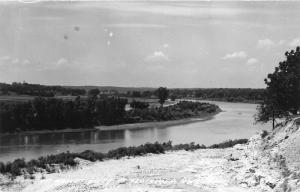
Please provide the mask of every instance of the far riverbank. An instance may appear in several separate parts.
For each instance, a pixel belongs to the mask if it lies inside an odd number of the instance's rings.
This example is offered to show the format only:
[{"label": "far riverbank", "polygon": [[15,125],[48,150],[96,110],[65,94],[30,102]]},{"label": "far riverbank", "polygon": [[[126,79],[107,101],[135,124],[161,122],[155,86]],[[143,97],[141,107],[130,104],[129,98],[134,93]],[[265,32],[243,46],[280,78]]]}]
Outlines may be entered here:
[{"label": "far riverbank", "polygon": [[116,130],[125,130],[138,129],[157,128],[164,128],[172,126],[183,125],[198,122],[210,120],[216,115],[220,112],[223,112],[221,111],[215,113],[202,116],[195,117],[176,120],[158,121],[145,122],[141,123],[123,124],[119,125],[105,126],[96,126],[95,128],[101,131]]}]

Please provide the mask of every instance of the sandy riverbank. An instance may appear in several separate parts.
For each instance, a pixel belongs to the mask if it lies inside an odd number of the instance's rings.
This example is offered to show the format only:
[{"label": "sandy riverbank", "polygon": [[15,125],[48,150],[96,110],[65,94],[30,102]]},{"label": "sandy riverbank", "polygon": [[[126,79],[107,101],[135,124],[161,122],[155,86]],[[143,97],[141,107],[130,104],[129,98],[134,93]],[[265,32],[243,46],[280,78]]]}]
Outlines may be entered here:
[{"label": "sandy riverbank", "polygon": [[197,122],[202,121],[204,121],[212,119],[215,114],[213,115],[211,115],[203,117],[188,118],[184,119],[176,120],[163,121],[149,122],[138,123],[126,124],[117,125],[107,126],[99,126],[95,127],[96,129],[101,130],[116,130],[135,129],[141,129],[154,128],[152,127],[159,128],[163,128],[172,126],[188,124]]}]

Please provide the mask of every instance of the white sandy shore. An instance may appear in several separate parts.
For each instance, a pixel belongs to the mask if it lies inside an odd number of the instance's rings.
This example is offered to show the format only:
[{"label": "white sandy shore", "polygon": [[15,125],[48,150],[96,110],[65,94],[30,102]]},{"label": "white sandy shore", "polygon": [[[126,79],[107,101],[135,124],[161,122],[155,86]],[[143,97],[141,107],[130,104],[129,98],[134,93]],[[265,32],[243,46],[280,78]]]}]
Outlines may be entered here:
[{"label": "white sandy shore", "polygon": [[161,121],[157,121],[138,123],[126,124],[107,126],[97,126],[95,127],[96,129],[104,131],[105,130],[118,130],[137,129],[144,129],[156,127],[157,128],[163,128],[172,126],[183,125],[197,122],[202,121],[206,121],[212,119],[215,114],[211,114],[213,115],[208,115],[204,117],[187,118],[178,120]]},{"label": "white sandy shore", "polygon": [[109,160],[102,162],[97,162],[93,163],[79,159],[79,166],[74,169],[63,172],[51,174],[45,174],[43,179],[41,174],[36,174],[34,180],[26,179],[19,177],[15,180],[13,184],[4,184],[4,179],[0,187],[0,191],[7,192],[82,192],[111,191],[130,192],[197,192],[283,192],[287,191],[296,192],[300,192],[300,135],[299,124],[293,122],[262,139],[262,134],[258,134],[251,138],[249,143],[244,145],[236,145],[235,147],[226,149],[211,149],[199,150],[192,152],[183,151],[169,152],[159,155],[147,155],[142,157],[130,158],[124,158],[120,160]]}]

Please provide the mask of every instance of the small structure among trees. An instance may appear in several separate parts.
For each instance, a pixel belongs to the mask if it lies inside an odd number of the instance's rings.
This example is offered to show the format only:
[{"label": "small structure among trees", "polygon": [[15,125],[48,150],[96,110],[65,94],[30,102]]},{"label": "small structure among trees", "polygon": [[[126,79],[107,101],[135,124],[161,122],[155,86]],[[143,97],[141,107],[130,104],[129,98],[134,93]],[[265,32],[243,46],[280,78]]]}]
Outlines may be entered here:
[{"label": "small structure among trees", "polygon": [[264,122],[273,121],[273,130],[276,125],[276,118],[287,118],[293,115],[299,114],[300,108],[300,47],[296,47],[296,51],[292,50],[285,53],[286,59],[285,61],[279,63],[279,67],[275,67],[275,71],[267,76],[265,83],[267,87],[264,99],[262,103],[258,107],[258,112],[255,118],[257,122]]}]

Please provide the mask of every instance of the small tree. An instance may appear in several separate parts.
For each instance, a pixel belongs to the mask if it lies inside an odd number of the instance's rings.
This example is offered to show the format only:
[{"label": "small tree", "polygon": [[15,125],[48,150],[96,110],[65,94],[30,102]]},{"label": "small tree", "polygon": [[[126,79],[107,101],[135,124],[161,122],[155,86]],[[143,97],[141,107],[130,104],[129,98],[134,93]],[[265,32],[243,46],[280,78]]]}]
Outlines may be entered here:
[{"label": "small tree", "polygon": [[276,118],[288,118],[289,116],[298,114],[300,109],[300,48],[297,46],[296,51],[292,50],[285,53],[286,59],[285,61],[279,63],[279,67],[276,67],[274,72],[272,74],[268,74],[267,78],[265,79],[265,83],[267,87],[265,95],[264,100],[258,107],[258,112],[255,118],[257,122],[264,122],[273,121],[273,130],[276,123]]},{"label": "small tree", "polygon": [[159,87],[156,91],[157,95],[159,99],[159,103],[161,104],[161,107],[163,107],[163,105],[166,99],[168,98],[169,94],[169,90],[165,87]]},{"label": "small tree", "polygon": [[100,92],[99,89],[95,88],[96,89],[91,89],[88,91],[88,95],[93,97],[97,97],[95,96],[99,95]]}]

